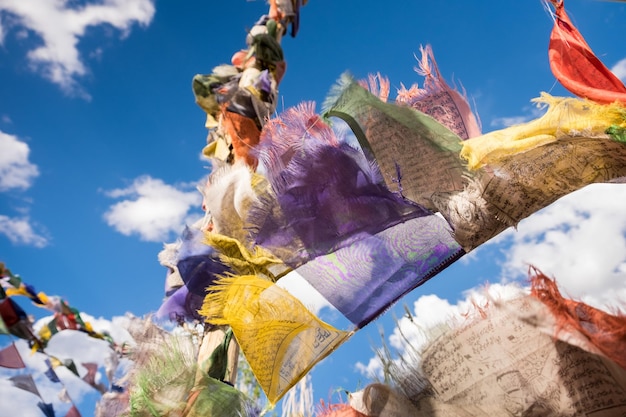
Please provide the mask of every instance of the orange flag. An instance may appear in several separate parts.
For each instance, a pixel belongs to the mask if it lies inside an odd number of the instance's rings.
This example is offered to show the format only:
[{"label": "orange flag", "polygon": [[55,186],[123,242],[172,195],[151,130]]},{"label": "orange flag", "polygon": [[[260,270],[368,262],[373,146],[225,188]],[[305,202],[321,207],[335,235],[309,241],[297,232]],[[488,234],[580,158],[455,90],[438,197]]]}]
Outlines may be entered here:
[{"label": "orange flag", "polygon": [[564,0],[550,0],[555,8],[555,23],[550,37],[549,50],[549,60],[552,71],[557,80],[567,89],[575,95],[603,104],[612,103],[616,101],[626,103],[626,87],[623,82],[612,73],[595,55],[581,34],[570,20],[564,8]]}]

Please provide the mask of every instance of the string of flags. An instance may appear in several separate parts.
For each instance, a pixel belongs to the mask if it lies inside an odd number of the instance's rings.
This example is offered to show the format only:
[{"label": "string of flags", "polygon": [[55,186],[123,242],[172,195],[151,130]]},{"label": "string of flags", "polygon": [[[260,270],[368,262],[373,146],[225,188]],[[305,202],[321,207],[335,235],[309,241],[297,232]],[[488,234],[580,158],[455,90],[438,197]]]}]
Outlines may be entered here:
[{"label": "string of flags", "polygon": [[[65,417],[80,417],[80,413],[70,398],[63,382],[55,370],[62,366],[102,394],[109,391],[120,392],[124,389],[115,383],[113,376],[117,360],[111,361],[111,366],[107,370],[110,385],[106,386],[97,380],[99,364],[90,362],[80,362],[81,367],[86,369],[86,373],[81,377],[76,363],[70,358],[61,359],[46,352],[47,344],[54,335],[64,330],[75,330],[86,334],[90,337],[106,342],[110,347],[112,356],[125,355],[129,346],[116,344],[109,334],[95,332],[90,323],[83,320],[78,310],[72,307],[64,300],[56,296],[49,296],[42,292],[37,292],[33,286],[24,282],[19,275],[13,274],[4,264],[0,262],[0,335],[8,335],[11,339],[11,343],[0,350],[0,367],[16,370],[26,370],[27,366],[23,359],[14,339],[23,340],[31,349],[31,354],[42,355],[46,368],[43,374],[51,383],[60,384],[59,399],[63,402],[72,404]],[[52,403],[44,402],[32,373],[19,373],[8,378],[15,387],[31,393],[38,397],[37,407],[48,417],[56,416]],[[32,319],[14,299],[18,296],[27,297],[35,306],[47,309],[53,312],[53,318],[37,332],[33,328]]]}]

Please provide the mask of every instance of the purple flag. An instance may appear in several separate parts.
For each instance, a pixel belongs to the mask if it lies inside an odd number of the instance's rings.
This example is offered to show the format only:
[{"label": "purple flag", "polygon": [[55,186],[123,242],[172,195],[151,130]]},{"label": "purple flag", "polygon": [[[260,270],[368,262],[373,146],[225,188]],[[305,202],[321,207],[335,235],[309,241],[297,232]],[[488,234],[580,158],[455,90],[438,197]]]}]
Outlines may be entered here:
[{"label": "purple flag", "polygon": [[352,244],[327,255],[320,256],[296,270],[347,318],[358,327],[362,327],[373,320],[397,300],[429,279],[461,257],[465,253],[452,237],[451,230],[445,221],[437,216],[433,215],[414,219],[387,229],[377,234],[365,236]]},{"label": "purple flag", "polygon": [[[362,152],[338,140],[329,126],[316,115],[312,105],[303,105],[285,112],[279,119],[268,122],[258,151],[272,189],[250,210],[249,221],[255,243],[268,249],[297,271],[348,319],[359,327],[366,325],[401,297],[441,271],[465,253],[453,238],[451,229],[445,220],[417,203],[405,199],[401,192],[392,192],[385,183],[375,162],[367,160]],[[398,171],[395,181],[399,182],[400,176]]]},{"label": "purple flag", "polygon": [[21,389],[32,393],[37,396],[41,398],[40,394],[34,381],[31,374],[24,374],[22,375],[17,375],[9,378],[12,382],[14,386]]}]

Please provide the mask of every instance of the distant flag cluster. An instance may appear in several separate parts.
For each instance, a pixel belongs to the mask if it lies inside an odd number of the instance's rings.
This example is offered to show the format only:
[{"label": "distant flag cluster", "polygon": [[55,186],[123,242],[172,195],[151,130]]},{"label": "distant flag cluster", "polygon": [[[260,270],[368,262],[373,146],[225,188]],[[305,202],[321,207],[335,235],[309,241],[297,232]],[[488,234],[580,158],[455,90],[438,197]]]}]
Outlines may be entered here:
[{"label": "distant flag cluster", "polygon": [[[47,368],[43,373],[50,382],[61,384],[59,400],[73,404],[64,417],[80,417],[80,413],[73,403],[55,369],[62,366],[66,368],[102,394],[117,387],[112,380],[110,388],[97,381],[98,363],[80,363],[88,371],[82,378],[74,361],[70,358],[60,359],[45,352],[46,346],[52,336],[63,330],[74,330],[86,333],[91,337],[109,342],[112,355],[122,354],[125,350],[123,346],[117,346],[109,335],[95,332],[89,322],[83,321],[78,310],[71,307],[59,297],[51,297],[42,292],[35,291],[34,287],[22,281],[19,275],[13,274],[4,264],[0,262],[0,335],[9,335],[13,342],[0,350],[0,367],[18,370],[27,368],[13,338],[24,339],[35,352],[45,355],[45,364]],[[32,329],[32,320],[13,298],[17,296],[24,296],[30,299],[34,305],[51,310],[54,314],[54,318],[37,333]],[[37,404],[46,417],[55,417],[55,412],[52,403],[45,402],[38,389],[32,373],[13,375],[8,378],[14,386],[38,396]]]}]

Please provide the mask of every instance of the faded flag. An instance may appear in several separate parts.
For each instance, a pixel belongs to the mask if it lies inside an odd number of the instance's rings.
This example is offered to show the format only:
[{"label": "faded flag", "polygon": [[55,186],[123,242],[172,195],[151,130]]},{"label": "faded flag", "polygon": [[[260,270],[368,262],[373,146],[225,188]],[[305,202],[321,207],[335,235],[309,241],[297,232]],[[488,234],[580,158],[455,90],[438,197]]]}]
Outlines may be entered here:
[{"label": "faded flag", "polygon": [[0,350],[0,367],[10,368],[15,369],[25,368],[25,365],[14,343]]},{"label": "faded flag", "polygon": [[349,337],[350,333],[338,330],[320,320],[288,292],[269,281],[252,276],[240,276],[221,280],[206,297],[202,312],[209,322],[215,324],[225,324],[230,326],[252,370],[271,403],[276,403],[303,376],[318,362],[329,354]]}]

